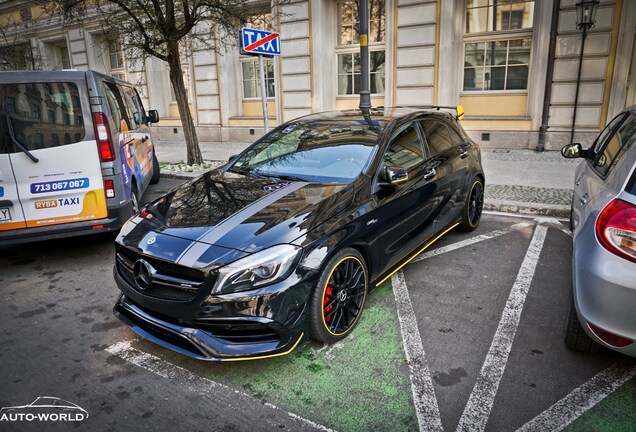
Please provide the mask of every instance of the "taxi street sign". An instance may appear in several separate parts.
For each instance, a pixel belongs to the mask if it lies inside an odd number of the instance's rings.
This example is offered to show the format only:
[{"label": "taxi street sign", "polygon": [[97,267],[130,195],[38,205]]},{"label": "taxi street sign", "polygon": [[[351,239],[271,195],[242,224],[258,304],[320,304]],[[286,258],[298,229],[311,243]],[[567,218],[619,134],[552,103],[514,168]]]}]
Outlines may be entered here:
[{"label": "taxi street sign", "polygon": [[280,34],[278,33],[248,28],[241,28],[241,47],[246,54],[276,55],[277,56],[281,54],[280,43]]}]

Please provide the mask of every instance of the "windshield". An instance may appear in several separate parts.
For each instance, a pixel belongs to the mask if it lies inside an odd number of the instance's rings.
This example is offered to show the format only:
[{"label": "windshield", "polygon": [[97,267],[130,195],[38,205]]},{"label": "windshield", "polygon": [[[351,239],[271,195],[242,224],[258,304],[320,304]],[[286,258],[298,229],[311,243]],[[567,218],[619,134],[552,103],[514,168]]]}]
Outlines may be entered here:
[{"label": "windshield", "polygon": [[231,170],[239,173],[263,176],[285,178],[324,183],[349,183],[359,176],[369,159],[378,138],[378,131],[356,121],[337,124],[315,123],[308,124],[294,123],[274,132],[253,146],[234,163]]}]

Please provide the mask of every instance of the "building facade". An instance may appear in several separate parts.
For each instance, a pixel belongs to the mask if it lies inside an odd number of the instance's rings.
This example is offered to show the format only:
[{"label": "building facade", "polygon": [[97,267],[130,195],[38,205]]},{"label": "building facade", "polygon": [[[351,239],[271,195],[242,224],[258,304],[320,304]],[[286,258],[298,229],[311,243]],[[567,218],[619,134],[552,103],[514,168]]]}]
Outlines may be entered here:
[{"label": "building facade", "polygon": [[[373,106],[463,105],[466,113],[462,124],[475,140],[491,148],[536,148],[542,123],[546,128],[545,149],[557,149],[570,140],[582,33],[576,27],[575,0],[369,0],[370,87]],[[360,74],[357,0],[293,0],[273,12],[267,3],[254,2],[255,19],[247,26],[280,32],[282,56],[266,60],[266,87],[270,127],[315,111],[357,108]],[[120,77],[138,85],[147,108],[158,110],[162,119],[156,128],[159,139],[175,141],[183,140],[174,94],[169,84],[167,64],[151,58],[142,65],[127,61],[118,42],[101,33],[97,26],[66,28],[57,20],[46,16],[34,2],[14,0],[0,3],[0,26],[20,29],[15,37],[0,43],[37,53],[25,58],[22,67],[49,69],[93,69]],[[597,11],[595,27],[588,32],[583,60],[574,140],[589,144],[607,122],[622,109],[636,103],[636,0],[602,0]],[[239,55],[237,47],[213,49],[191,49],[182,66],[200,141],[250,141],[264,133],[257,58]]]}]

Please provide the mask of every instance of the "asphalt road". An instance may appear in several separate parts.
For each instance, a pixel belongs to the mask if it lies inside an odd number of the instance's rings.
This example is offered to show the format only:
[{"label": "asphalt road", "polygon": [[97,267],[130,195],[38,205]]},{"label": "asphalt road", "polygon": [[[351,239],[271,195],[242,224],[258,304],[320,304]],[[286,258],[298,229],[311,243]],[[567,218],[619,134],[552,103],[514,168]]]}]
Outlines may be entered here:
[{"label": "asphalt road", "polygon": [[[344,342],[331,346],[308,342],[288,356],[260,361],[220,364],[201,363],[172,353],[140,339],[114,318],[112,308],[118,293],[112,278],[114,234],[46,242],[0,250],[0,407],[24,405],[41,396],[52,396],[73,402],[90,413],[88,420],[70,425],[77,430],[224,430],[247,431],[280,430],[336,430],[343,431],[439,429],[450,430],[549,430],[567,427],[573,430],[632,430],[636,420],[636,362],[611,352],[592,355],[570,352],[562,342],[570,285],[571,239],[564,224],[552,219],[530,219],[488,214],[474,233],[451,232],[371,294],[358,328]],[[69,424],[0,422],[0,430],[69,430]],[[146,199],[166,192],[180,182],[163,179],[147,193]]]}]

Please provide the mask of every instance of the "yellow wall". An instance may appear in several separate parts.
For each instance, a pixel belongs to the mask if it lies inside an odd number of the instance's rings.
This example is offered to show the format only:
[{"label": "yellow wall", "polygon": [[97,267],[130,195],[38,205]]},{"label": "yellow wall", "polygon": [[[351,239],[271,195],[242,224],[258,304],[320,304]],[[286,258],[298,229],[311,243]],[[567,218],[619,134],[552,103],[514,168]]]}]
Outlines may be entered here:
[{"label": "yellow wall", "polygon": [[[359,109],[360,99],[358,98],[351,98],[336,98],[336,110]],[[380,106],[384,106],[384,97],[371,97],[371,103],[373,107]]]},{"label": "yellow wall", "polygon": [[528,95],[462,95],[460,98],[460,103],[464,108],[466,117],[523,117],[527,116],[527,103]]},{"label": "yellow wall", "polygon": [[[262,117],[263,113],[262,107],[262,103],[260,100],[256,101],[248,100],[243,100],[242,107],[243,105],[243,117]],[[275,100],[267,100],[268,114],[268,118],[276,118],[276,109]]]},{"label": "yellow wall", "polygon": [[464,129],[471,131],[472,130],[482,130],[486,131],[491,130],[500,130],[511,131],[509,130],[527,131],[531,131],[531,120],[463,120],[460,122]]}]

